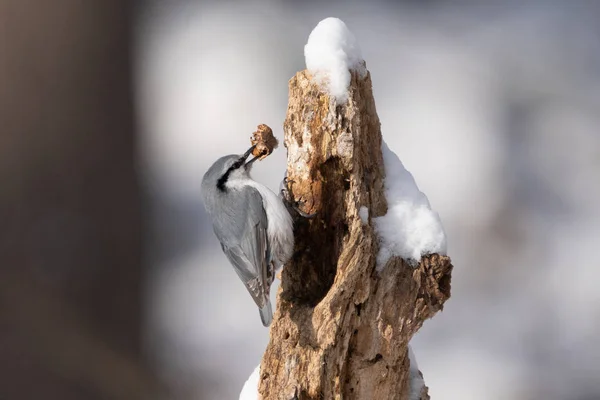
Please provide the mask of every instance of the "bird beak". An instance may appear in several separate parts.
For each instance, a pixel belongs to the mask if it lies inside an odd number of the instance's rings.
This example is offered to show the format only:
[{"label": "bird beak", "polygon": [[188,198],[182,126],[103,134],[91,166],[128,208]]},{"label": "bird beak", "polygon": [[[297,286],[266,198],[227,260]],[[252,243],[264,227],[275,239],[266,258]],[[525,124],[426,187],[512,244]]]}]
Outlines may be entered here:
[{"label": "bird beak", "polygon": [[[249,148],[243,156],[244,161],[246,159],[247,159],[252,152],[256,146],[257,145],[253,145],[253,146]],[[249,168],[253,162],[257,160],[258,159],[257,157],[253,157],[251,160],[245,163],[245,168]]]},{"label": "bird beak", "polygon": [[244,160],[246,160],[253,151],[255,149],[256,145],[253,145],[245,152],[241,158]]},{"label": "bird beak", "polygon": [[253,157],[251,160],[245,163],[245,167],[248,168],[250,167],[252,163],[256,161],[259,158],[257,157]]}]

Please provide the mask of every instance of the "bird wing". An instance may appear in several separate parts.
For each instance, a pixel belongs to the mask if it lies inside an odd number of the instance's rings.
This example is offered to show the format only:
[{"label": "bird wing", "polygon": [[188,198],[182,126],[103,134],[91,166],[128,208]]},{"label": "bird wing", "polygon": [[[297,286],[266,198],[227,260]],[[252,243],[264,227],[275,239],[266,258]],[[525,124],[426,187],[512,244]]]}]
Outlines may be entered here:
[{"label": "bird wing", "polygon": [[245,223],[240,232],[240,236],[233,242],[225,243],[221,240],[223,251],[227,257],[259,308],[263,309],[270,308],[268,270],[270,263],[269,254],[269,245],[267,237],[267,219],[260,193],[252,187],[244,188],[244,203],[240,209],[245,215]]}]

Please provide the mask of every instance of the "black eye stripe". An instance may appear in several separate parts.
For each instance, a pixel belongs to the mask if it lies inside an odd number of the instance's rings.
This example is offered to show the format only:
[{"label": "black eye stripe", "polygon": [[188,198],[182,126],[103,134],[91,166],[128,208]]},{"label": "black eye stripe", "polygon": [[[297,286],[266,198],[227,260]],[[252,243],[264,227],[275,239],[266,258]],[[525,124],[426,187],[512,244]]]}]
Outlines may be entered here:
[{"label": "black eye stripe", "polygon": [[222,191],[226,191],[225,183],[226,183],[228,179],[231,172],[236,169],[240,168],[243,164],[245,160],[242,158],[238,160],[233,164],[233,165],[229,167],[227,171],[218,179],[217,184],[217,188]]}]

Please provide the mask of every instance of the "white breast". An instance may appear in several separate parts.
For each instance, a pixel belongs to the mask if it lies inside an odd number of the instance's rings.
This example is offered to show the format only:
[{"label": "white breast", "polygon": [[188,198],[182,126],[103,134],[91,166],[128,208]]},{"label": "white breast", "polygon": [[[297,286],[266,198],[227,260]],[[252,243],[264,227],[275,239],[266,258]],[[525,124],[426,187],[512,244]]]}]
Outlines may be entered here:
[{"label": "white breast", "polygon": [[268,223],[267,233],[271,247],[271,253],[274,259],[276,268],[278,268],[288,261],[292,254],[294,240],[292,219],[287,209],[279,197],[267,187],[253,180],[248,180],[247,185],[256,189],[261,195],[263,202],[263,206],[267,215]]}]

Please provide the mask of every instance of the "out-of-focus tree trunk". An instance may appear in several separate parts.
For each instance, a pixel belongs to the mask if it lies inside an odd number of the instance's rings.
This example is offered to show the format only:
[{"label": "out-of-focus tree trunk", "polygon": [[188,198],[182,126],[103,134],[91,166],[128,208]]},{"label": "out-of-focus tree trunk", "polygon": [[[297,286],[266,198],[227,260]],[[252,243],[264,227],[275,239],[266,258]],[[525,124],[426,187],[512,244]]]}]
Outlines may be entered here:
[{"label": "out-of-focus tree trunk", "polygon": [[[396,257],[391,259],[381,272],[375,271],[378,242],[372,219],[387,213],[384,185],[385,172],[382,158],[380,125],[373,98],[370,75],[363,79],[353,74],[347,105],[336,106],[335,100],[324,93],[307,72],[303,71],[292,78],[287,116],[284,126],[288,160],[289,189],[295,200],[303,203],[303,211],[318,214],[314,219],[297,218],[296,222],[296,253],[284,269],[275,318],[270,332],[271,338],[261,364],[259,392],[263,400],[322,399],[350,399],[405,400],[409,398],[410,383],[408,342],[425,321],[439,311],[450,295],[450,275],[452,267],[449,257],[435,255],[425,256],[416,268]],[[363,206],[369,209],[369,221],[362,222],[359,211]],[[428,398],[427,387],[416,395],[423,400]]]},{"label": "out-of-focus tree trunk", "polygon": [[1,0],[0,5],[0,399],[148,399],[157,394],[141,359],[141,285],[142,281],[140,203],[138,183],[135,172],[134,130],[130,72],[130,45],[131,13],[129,1],[120,0],[95,1],[61,0],[53,1]]}]

